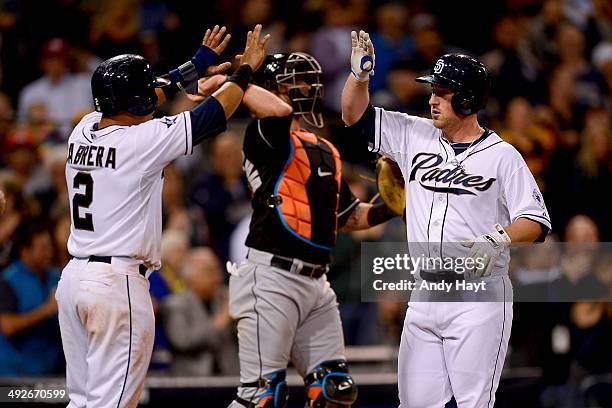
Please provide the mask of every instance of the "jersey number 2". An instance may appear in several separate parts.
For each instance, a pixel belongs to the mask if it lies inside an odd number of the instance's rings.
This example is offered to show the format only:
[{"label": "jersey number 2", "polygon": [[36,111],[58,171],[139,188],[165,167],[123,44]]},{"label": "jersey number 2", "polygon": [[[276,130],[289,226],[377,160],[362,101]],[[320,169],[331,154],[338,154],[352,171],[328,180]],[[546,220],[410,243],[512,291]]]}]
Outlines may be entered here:
[{"label": "jersey number 2", "polygon": [[92,176],[88,173],[82,172],[78,172],[74,178],[73,183],[73,188],[78,189],[83,185],[85,186],[85,193],[76,193],[72,200],[72,208],[73,224],[76,229],[94,231],[92,216],[92,213],[83,213],[83,216],[79,216],[79,208],[83,208],[87,209],[91,205],[93,198],[93,184],[94,182]]}]

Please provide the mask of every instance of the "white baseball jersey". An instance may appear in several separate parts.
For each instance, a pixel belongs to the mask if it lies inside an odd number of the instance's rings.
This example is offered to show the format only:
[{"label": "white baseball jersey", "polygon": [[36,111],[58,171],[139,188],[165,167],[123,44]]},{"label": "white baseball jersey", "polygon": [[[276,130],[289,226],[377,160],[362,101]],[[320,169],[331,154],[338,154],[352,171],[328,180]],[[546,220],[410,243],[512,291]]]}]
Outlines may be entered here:
[{"label": "white baseball jersey", "polygon": [[[412,255],[441,256],[460,256],[466,252],[458,243],[493,231],[494,224],[509,225],[521,217],[536,221],[550,230],[551,226],[550,219],[539,189],[523,158],[515,148],[501,139],[497,134],[489,130],[460,154],[456,154],[451,144],[431,120],[375,107],[375,128],[370,150],[386,155],[398,163],[405,180],[407,203],[406,207],[407,237]],[[507,273],[509,250],[499,257],[492,275]]]},{"label": "white baseball jersey", "polygon": [[[368,119],[368,136],[371,142],[370,149],[388,156],[397,162],[405,178],[407,237],[411,257],[423,255],[430,258],[465,257],[468,251],[459,243],[493,231],[496,223],[507,226],[522,217],[538,222],[547,230],[551,229],[550,219],[541,195],[534,179],[518,151],[487,128],[481,137],[468,145],[452,145],[434,125],[431,120],[375,108]],[[512,325],[512,289],[507,273],[509,262],[509,248],[497,258],[491,277],[483,278],[487,283],[486,292],[457,291],[457,296],[437,296],[437,292],[418,291],[413,293],[404,324],[398,359],[398,382],[400,407],[442,407],[454,396],[459,407],[492,407],[495,402],[495,392],[499,383]],[[418,282],[422,279],[418,272],[415,277]]]},{"label": "white baseball jersey", "polygon": [[145,265],[151,269],[157,269],[161,266],[160,259],[162,191],[164,167],[179,156],[191,154],[193,150],[190,113],[184,112],[177,115],[154,119],[138,125],[128,126],[112,125],[96,131],[95,125],[101,120],[101,113],[94,112],[85,116],[74,129],[68,140],[69,151],[66,168],[66,174],[72,219],[71,231],[68,246],[69,253],[74,257],[81,258],[93,255],[104,256],[122,256],[144,261]]}]

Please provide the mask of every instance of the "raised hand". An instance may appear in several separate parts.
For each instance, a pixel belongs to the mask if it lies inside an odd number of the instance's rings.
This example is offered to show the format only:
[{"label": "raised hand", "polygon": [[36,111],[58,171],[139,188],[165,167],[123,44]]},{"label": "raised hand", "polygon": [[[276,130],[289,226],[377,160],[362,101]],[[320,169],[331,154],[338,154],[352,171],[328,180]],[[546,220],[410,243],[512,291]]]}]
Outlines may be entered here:
[{"label": "raised hand", "polygon": [[369,80],[370,76],[374,75],[375,56],[372,42],[367,32],[361,31],[358,33],[352,30],[351,35],[352,50],[351,55],[351,71],[354,77],[359,81],[363,82]]},{"label": "raised hand", "polygon": [[215,25],[211,32],[211,29],[207,29],[203,39],[202,44],[208,47],[214,51],[219,56],[226,48],[231,38],[231,34],[227,34],[224,38],[223,35],[226,31],[226,26],[219,27],[219,25]]},{"label": "raised hand", "polygon": [[254,72],[258,69],[266,55],[265,46],[270,37],[270,34],[265,35],[260,41],[260,37],[262,28],[261,24],[257,24],[253,31],[248,31],[245,49],[239,59],[241,64],[249,64]]},{"label": "raised hand", "polygon": [[[231,38],[231,34],[224,35],[226,31],[226,27],[224,26],[215,25],[211,31],[211,29],[207,29],[202,42],[203,45],[211,49],[215,54],[220,55],[226,48]],[[231,62],[224,62],[218,65],[212,65],[207,68],[205,74],[207,77],[223,73],[231,67]]]}]

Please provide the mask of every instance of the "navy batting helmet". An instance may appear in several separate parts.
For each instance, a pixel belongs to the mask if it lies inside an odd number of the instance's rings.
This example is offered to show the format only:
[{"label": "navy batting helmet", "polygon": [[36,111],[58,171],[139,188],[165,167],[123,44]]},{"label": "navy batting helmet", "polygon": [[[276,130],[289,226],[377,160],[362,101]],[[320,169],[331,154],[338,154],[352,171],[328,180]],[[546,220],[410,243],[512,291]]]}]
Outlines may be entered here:
[{"label": "navy batting helmet", "polygon": [[323,90],[323,85],[321,81],[322,70],[320,65],[314,57],[306,53],[296,52],[289,54],[283,53],[267,55],[261,67],[255,74],[254,82],[266,89],[280,93],[286,93],[291,102],[295,115],[301,115],[306,123],[321,129],[324,125],[320,104]]},{"label": "navy batting helmet", "polygon": [[456,113],[463,115],[470,115],[476,113],[485,107],[486,105],[491,84],[491,80],[489,72],[485,66],[479,61],[472,57],[461,54],[446,54],[439,58],[434,67],[430,75],[423,76],[416,78],[416,82],[421,82],[440,85],[453,91],[454,93],[451,102],[453,108]]},{"label": "navy batting helmet", "polygon": [[108,117],[119,112],[126,112],[140,116],[145,116],[153,112],[156,107],[157,99],[155,88],[170,84],[168,80],[156,77],[148,61],[141,56],[130,54],[124,54],[106,60],[99,65],[93,74],[91,82],[95,109]]}]

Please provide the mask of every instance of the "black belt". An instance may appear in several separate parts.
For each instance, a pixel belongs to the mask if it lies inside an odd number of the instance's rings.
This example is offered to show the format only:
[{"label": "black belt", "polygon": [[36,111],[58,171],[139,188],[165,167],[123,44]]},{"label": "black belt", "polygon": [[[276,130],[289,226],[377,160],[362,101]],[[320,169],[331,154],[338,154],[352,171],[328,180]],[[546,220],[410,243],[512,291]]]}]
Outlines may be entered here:
[{"label": "black belt", "polygon": [[451,282],[460,281],[464,280],[464,275],[451,270],[430,270],[432,271],[424,270],[420,270],[420,277],[424,280],[430,282],[434,282],[439,283],[444,281],[447,282]]},{"label": "black belt", "polygon": [[[76,258],[79,259],[88,259],[89,262],[98,262],[102,263],[111,264],[112,258],[111,256],[99,256],[93,255],[86,258]],[[144,277],[146,277],[146,273],[148,268],[145,265],[141,264],[139,266],[139,273]]]},{"label": "black belt", "polygon": [[[317,265],[311,266],[307,265],[303,265],[301,269],[297,271],[300,275],[307,276],[312,278],[317,279],[324,275],[329,269],[328,265]],[[275,256],[273,256],[270,262],[270,265],[277,268],[289,271],[291,271],[294,264],[293,260],[286,259]]]}]

